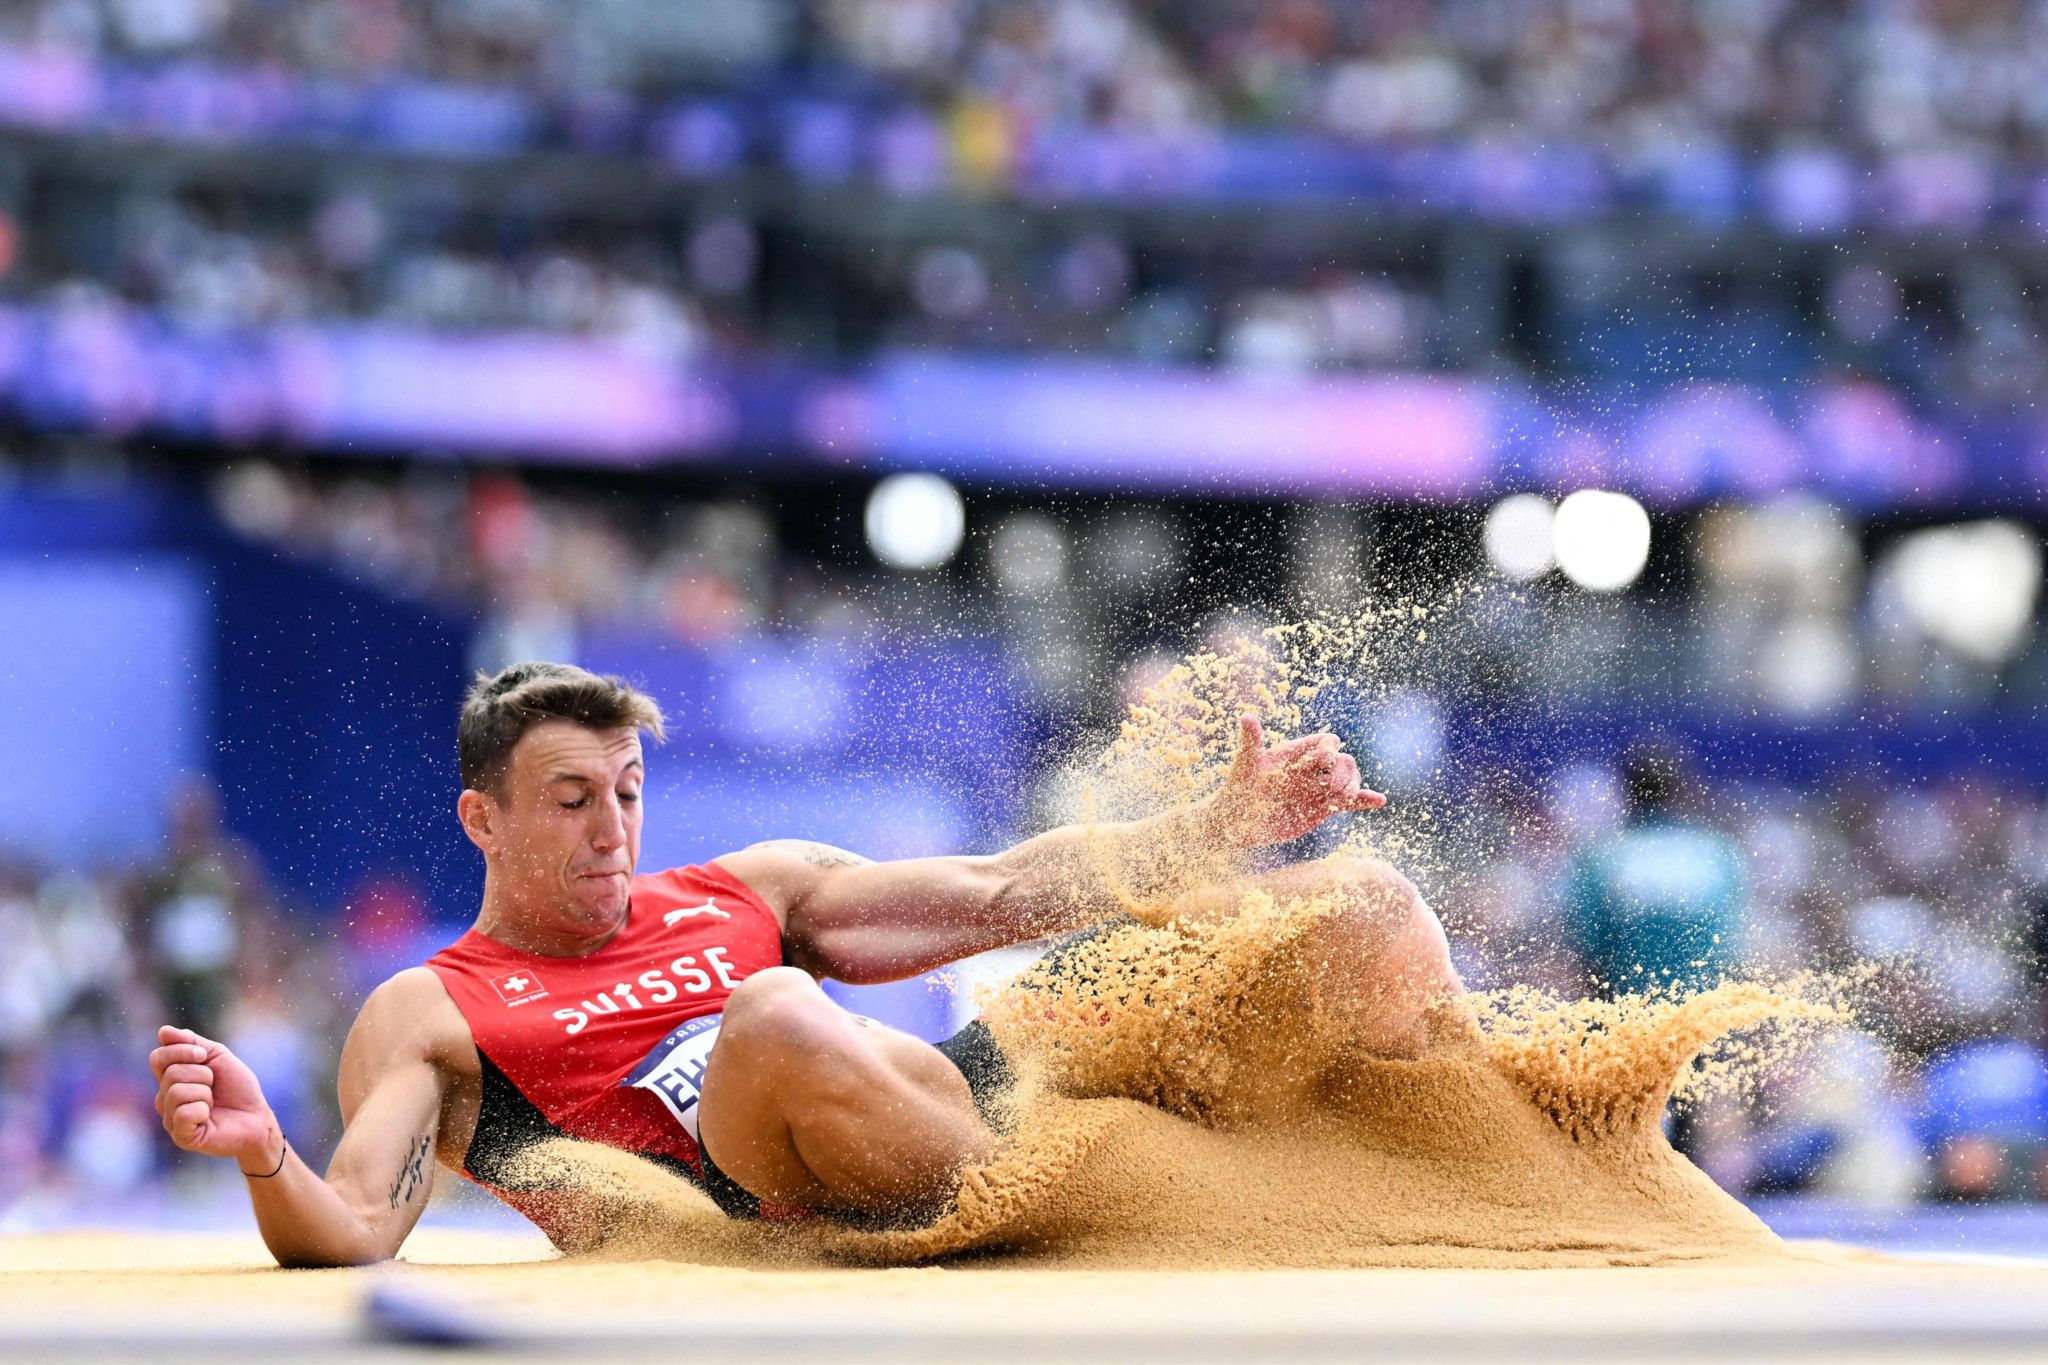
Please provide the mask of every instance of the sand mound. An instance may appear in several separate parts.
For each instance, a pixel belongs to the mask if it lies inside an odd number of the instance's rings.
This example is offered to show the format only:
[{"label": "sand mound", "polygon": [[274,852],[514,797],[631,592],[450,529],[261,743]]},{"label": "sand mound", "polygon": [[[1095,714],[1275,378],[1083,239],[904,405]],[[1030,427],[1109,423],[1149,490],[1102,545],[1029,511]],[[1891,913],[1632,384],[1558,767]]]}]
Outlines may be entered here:
[{"label": "sand mound", "polygon": [[[1390,1060],[1358,1054],[1324,954],[1333,917],[1357,910],[1341,888],[1287,898],[1247,889],[1231,914],[1183,914],[1183,893],[1232,873],[1230,857],[1210,848],[1129,850],[1105,842],[1097,871],[1130,913],[983,1001],[983,1016],[1019,1073],[1010,1141],[991,1163],[964,1173],[954,1209],[926,1228],[865,1231],[824,1219],[775,1224],[728,1223],[689,1185],[629,1156],[557,1143],[530,1154],[519,1179],[575,1203],[610,1253],[724,1264],[915,1261],[990,1249],[1057,1265],[1128,1269],[1648,1263],[1775,1254],[1776,1238],[1666,1143],[1657,1123],[1675,1088],[1724,1084],[1757,1059],[1756,1048],[1847,1018],[1829,982],[1731,983],[1696,995],[1562,1002],[1528,991],[1440,999],[1431,1017],[1433,1042],[1418,1059]],[[1192,659],[1146,696],[1101,761],[1091,809],[1116,816],[1180,806],[1212,791],[1229,761],[1238,712],[1250,706],[1283,726],[1360,655],[1358,621],[1282,631],[1265,643]],[[1748,1054],[1722,1046],[1702,1069],[1693,1060],[1734,1030],[1751,1030]],[[1399,611],[1359,619],[1411,625],[1419,616]]]},{"label": "sand mound", "polygon": [[1011,1055],[1027,1058],[1012,1140],[995,1161],[965,1173],[956,1207],[930,1227],[869,1232],[825,1221],[757,1225],[726,1221],[689,1185],[627,1155],[565,1143],[538,1150],[526,1163],[532,1181],[592,1198],[611,1256],[659,1256],[712,1264],[907,1262],[987,1249],[1063,1266],[1121,1269],[1639,1264],[1774,1254],[1777,1241],[1758,1220],[1669,1147],[1656,1121],[1696,1052],[1728,1030],[1774,1020],[1835,1018],[1826,998],[1737,982],[1685,999],[1560,1003],[1525,995],[1449,1002],[1437,1046],[1417,1061],[1357,1059],[1329,1068],[1330,1050],[1314,1041],[1315,1002],[1296,989],[1300,942],[1327,907],[1266,905],[1217,927],[1127,927],[1080,946],[1054,981],[1022,980],[993,1004],[989,1017]]}]

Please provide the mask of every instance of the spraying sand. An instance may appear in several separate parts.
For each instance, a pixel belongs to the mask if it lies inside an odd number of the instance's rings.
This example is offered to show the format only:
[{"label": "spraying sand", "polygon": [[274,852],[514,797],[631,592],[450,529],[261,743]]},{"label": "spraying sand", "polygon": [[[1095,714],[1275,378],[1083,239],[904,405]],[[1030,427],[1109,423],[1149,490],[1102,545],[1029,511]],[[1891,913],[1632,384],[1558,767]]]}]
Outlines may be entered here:
[{"label": "spraying sand", "polygon": [[[1150,850],[1141,860],[1105,841],[1099,862],[1132,918],[1069,949],[1056,971],[1037,966],[984,1002],[984,1016],[1022,1077],[1010,1102],[1010,1140],[993,1161],[964,1173],[955,1207],[928,1227],[864,1231],[826,1220],[759,1224],[726,1221],[688,1184],[628,1155],[566,1143],[534,1150],[520,1179],[572,1201],[608,1254],[729,1265],[914,1262],[986,1249],[1057,1266],[1128,1270],[1267,1267],[1636,1265],[1780,1255],[1777,1238],[1666,1143],[1658,1123],[1673,1089],[1722,1083],[1756,1056],[1724,1053],[1699,1070],[1693,1059],[1731,1031],[1759,1027],[1778,1040],[1847,1020],[1831,982],[1729,983],[1694,996],[1563,1002],[1529,991],[1442,999],[1432,1012],[1432,1044],[1419,1059],[1358,1056],[1315,968],[1316,927],[1346,908],[1335,896],[1246,894],[1231,914],[1186,914],[1186,892],[1232,875],[1231,859],[1209,847]],[[1368,618],[1289,630],[1184,664],[1146,696],[1096,767],[1090,809],[1118,816],[1196,801],[1221,780],[1238,712],[1249,707],[1288,727],[1385,622]],[[1423,615],[1405,610],[1390,615],[1405,628]]]},{"label": "spraying sand", "polygon": [[565,1143],[535,1151],[527,1173],[536,1183],[595,1197],[609,1254],[718,1264],[908,1262],[984,1248],[1059,1266],[1111,1269],[1215,1269],[1263,1267],[1613,1265],[1775,1255],[1777,1238],[1666,1143],[1656,1121],[1684,1066],[1718,1031],[1771,1017],[1832,1018],[1836,1007],[1821,999],[1735,983],[1684,1001],[1635,1000],[1601,1007],[1626,1029],[1569,1031],[1588,1016],[1579,1003],[1488,1000],[1485,1027],[1467,1032],[1448,1020],[1430,1054],[1413,1061],[1360,1059],[1334,1087],[1321,1070],[1313,1000],[1291,988],[1288,930],[1321,910],[1269,906],[1212,929],[1122,929],[1079,950],[1114,971],[1115,990],[1078,970],[1047,991],[1027,978],[994,1000],[987,1016],[1010,1055],[1027,1059],[1010,1144],[992,1163],[966,1172],[955,1209],[927,1228],[873,1232],[824,1223],[730,1223],[689,1185],[627,1155]]}]

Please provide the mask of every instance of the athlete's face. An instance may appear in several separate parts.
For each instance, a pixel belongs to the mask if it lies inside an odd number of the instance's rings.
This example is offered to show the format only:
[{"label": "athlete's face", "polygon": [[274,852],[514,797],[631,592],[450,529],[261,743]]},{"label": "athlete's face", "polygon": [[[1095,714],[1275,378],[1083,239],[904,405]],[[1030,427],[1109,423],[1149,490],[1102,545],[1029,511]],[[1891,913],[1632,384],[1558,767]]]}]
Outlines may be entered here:
[{"label": "athlete's face", "polygon": [[639,732],[632,728],[599,730],[552,718],[530,728],[514,747],[500,794],[485,797],[489,843],[480,838],[493,873],[516,904],[553,908],[577,929],[600,931],[615,927],[625,914],[631,876],[638,861],[642,820],[643,757]]}]

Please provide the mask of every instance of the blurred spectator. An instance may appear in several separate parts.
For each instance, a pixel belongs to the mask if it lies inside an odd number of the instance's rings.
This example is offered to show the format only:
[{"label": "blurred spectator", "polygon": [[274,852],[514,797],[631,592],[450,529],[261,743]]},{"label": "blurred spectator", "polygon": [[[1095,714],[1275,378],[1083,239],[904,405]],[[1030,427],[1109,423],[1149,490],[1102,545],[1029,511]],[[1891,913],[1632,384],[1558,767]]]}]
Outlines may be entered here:
[{"label": "blurred spectator", "polygon": [[1626,767],[1627,820],[1621,831],[1581,852],[1567,873],[1566,926],[1598,988],[1616,993],[1704,986],[1726,975],[1743,960],[1746,945],[1747,889],[1741,851],[1723,835],[1683,813],[1684,771],[1679,758],[1667,749],[1643,748],[1630,755]]},{"label": "blurred spectator", "polygon": [[142,923],[148,930],[159,992],[170,1014],[203,1034],[219,1030],[232,982],[232,972],[246,927],[258,918],[257,906],[268,894],[254,856],[220,827],[216,799],[209,789],[194,785],[181,796],[172,814],[170,854],[162,870],[142,883]]},{"label": "blurred spectator", "polygon": [[0,926],[13,946],[0,971],[0,1214],[19,1204],[30,1219],[136,1216],[159,1176],[176,1168],[210,1179],[207,1164],[183,1161],[161,1139],[145,1057],[160,1023],[175,1021],[221,1036],[264,1069],[266,1088],[302,1146],[318,1158],[334,1132],[330,1083],[342,1026],[361,998],[358,985],[306,970],[325,953],[324,934],[288,929],[261,869],[244,845],[220,827],[213,793],[196,784],[181,795],[171,822],[175,833],[160,865],[127,871],[35,870],[0,861]]}]

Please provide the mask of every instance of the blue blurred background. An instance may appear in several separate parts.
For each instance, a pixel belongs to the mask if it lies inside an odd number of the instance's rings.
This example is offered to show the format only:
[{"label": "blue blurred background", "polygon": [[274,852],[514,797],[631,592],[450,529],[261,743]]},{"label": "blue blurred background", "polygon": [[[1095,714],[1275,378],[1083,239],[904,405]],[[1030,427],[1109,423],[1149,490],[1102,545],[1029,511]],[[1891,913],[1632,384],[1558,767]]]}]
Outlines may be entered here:
[{"label": "blue blurred background", "polygon": [[[1883,962],[1866,1036],[1843,1036],[1687,1121],[1679,1136],[1714,1177],[1793,1227],[2048,1199],[2048,720],[2039,615],[2048,361],[2048,41],[2029,7],[1366,0],[430,0],[21,0],[0,10],[0,1078],[0,1226],[232,1212],[233,1191],[160,1140],[140,1059],[165,1016],[220,1032],[256,1065],[301,1148],[331,1144],[333,1053],[368,986],[461,931],[481,874],[454,821],[453,714],[472,671],[540,655],[637,677],[676,718],[653,773],[646,865],[702,859],[763,836],[817,837],[878,857],[993,849],[1073,813],[1071,763],[1179,653],[1379,594],[1479,602],[1332,717],[1399,803],[1436,813],[1417,864],[1474,984],[1629,985],[1737,960],[1770,970]],[[916,982],[862,1006],[934,1037],[962,1007]]]}]

